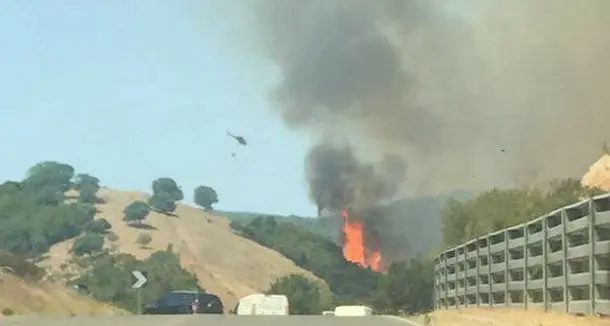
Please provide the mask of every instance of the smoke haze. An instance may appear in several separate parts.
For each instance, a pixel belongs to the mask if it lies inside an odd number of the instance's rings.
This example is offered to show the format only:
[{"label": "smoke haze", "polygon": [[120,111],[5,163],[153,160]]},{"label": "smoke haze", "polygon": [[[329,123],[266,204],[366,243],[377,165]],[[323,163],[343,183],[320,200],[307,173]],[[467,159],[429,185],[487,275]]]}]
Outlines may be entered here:
[{"label": "smoke haze", "polygon": [[[307,174],[312,199],[321,207],[336,211],[344,202],[358,198],[367,205],[399,195],[434,194],[452,189],[477,189],[528,184],[558,177],[580,176],[599,155],[601,142],[610,137],[610,62],[607,58],[610,48],[610,0],[478,0],[466,1],[410,0],[307,0],[257,0],[247,4],[257,20],[250,36],[256,38],[262,53],[280,69],[282,81],[271,92],[272,100],[288,126],[309,131],[320,136],[320,145],[314,147],[307,158]],[[390,154],[395,175],[391,177],[379,163]]]}]

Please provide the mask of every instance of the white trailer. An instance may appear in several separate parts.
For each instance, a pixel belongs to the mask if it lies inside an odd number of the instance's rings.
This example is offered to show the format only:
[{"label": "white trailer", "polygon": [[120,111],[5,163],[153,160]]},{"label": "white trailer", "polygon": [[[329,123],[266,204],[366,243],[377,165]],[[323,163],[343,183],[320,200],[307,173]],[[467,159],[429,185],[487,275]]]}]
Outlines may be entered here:
[{"label": "white trailer", "polygon": [[241,298],[238,303],[238,306],[236,312],[237,315],[289,315],[289,303],[287,297],[283,295],[252,294]]},{"label": "white trailer", "polygon": [[337,306],[334,311],[334,316],[343,317],[355,317],[368,316],[372,315],[372,308],[362,305],[355,305],[351,306]]}]

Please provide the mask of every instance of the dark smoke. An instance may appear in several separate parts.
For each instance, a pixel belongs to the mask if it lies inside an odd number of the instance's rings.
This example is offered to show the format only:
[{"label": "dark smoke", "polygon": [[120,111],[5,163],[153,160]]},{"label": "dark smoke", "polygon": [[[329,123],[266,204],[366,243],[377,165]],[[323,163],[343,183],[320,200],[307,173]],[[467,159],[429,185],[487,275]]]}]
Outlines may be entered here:
[{"label": "dark smoke", "polygon": [[344,208],[348,207],[356,212],[361,212],[395,196],[398,191],[407,167],[400,157],[388,154],[379,162],[364,164],[359,161],[349,145],[326,142],[313,147],[307,157],[307,177],[311,198],[318,206],[318,216],[324,210],[333,213],[338,213]]},{"label": "dark smoke", "polygon": [[[581,177],[589,165],[601,155],[600,144],[610,138],[610,33],[610,1],[606,0],[333,0],[258,0],[249,2],[256,21],[250,26],[263,54],[278,67],[281,80],[271,93],[274,104],[288,126],[322,136],[320,144],[313,147],[307,158],[310,195],[320,208],[335,212],[345,205],[354,206],[367,223],[367,230],[381,234],[383,256],[405,254],[404,234],[394,237],[399,224],[394,216],[386,217],[372,207],[397,195],[432,195],[454,189],[481,189],[530,185],[560,177]],[[393,157],[390,170],[381,163],[386,155]],[[334,146],[336,138],[344,140],[348,145]]]},{"label": "dark smoke", "polygon": [[[458,1],[418,0],[260,0],[250,2],[257,21],[251,26],[264,54],[280,69],[281,81],[273,92],[273,100],[289,126],[323,134],[338,132],[347,135],[355,152],[369,159],[393,153],[409,163],[409,172],[403,182],[407,194],[433,194],[455,188],[481,189],[496,186],[512,186],[549,180],[556,177],[581,176],[588,166],[600,153],[599,144],[610,137],[610,91],[606,90],[610,82],[610,21],[605,16],[610,10],[610,0],[503,1],[487,0]],[[337,176],[338,185],[330,182],[312,184],[312,196],[317,202],[332,206],[345,195],[338,188],[350,183]],[[309,175],[326,175],[337,166],[310,162],[310,166],[323,170]],[[343,162],[336,165],[359,171],[357,162]]]}]

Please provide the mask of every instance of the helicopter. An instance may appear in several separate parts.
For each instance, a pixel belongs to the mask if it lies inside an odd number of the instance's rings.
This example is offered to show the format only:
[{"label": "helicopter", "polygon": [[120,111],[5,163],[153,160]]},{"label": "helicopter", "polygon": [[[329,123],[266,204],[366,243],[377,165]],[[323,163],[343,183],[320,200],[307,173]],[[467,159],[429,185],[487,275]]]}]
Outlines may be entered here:
[{"label": "helicopter", "polygon": [[247,146],[247,142],[245,138],[241,136],[238,136],[234,135],[227,131],[227,135],[232,138],[236,140],[239,144],[243,146]]}]

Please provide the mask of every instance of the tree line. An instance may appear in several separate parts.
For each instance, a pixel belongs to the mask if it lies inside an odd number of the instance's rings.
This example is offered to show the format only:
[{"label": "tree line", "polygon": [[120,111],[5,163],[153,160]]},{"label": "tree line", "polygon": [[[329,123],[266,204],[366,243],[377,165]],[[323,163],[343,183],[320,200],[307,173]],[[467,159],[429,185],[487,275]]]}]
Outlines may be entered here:
[{"label": "tree line", "polygon": [[529,221],[552,211],[556,209],[605,192],[597,188],[590,188],[583,186],[579,180],[569,178],[554,180],[545,187],[528,187],[509,189],[493,189],[484,192],[470,200],[462,202],[450,199],[444,207],[442,220],[443,224],[443,240],[446,248],[453,247],[480,236]]},{"label": "tree line", "polygon": [[140,289],[141,301],[143,303],[154,301],[173,290],[191,290],[205,292],[198,284],[197,278],[194,274],[183,269],[180,264],[179,258],[170,244],[165,251],[157,251],[144,260],[139,260],[130,254],[112,254],[107,252],[97,257],[86,257],[84,263],[91,265],[83,274],[71,283],[84,293],[90,295],[98,300],[107,302],[135,313],[138,307],[137,292],[131,289],[133,279],[131,274],[133,270],[143,271],[147,273],[148,282]]},{"label": "tree line", "polygon": [[[173,178],[163,177],[154,180],[152,184],[152,196],[146,201],[135,201],[129,204],[123,211],[124,215],[123,220],[129,223],[139,223],[146,219],[151,210],[168,215],[173,215],[177,207],[177,202],[184,199],[183,191]],[[219,202],[217,192],[211,187],[202,185],[195,188],[193,192],[193,199],[195,204],[206,210],[213,210],[213,205]]]}]

